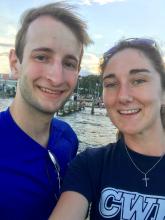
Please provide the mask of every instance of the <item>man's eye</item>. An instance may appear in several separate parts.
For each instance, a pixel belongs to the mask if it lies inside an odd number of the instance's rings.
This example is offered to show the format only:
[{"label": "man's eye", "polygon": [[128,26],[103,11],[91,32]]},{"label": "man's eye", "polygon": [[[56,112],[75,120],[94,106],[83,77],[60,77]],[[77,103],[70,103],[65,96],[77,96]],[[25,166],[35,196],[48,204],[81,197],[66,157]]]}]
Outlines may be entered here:
[{"label": "man's eye", "polygon": [[75,69],[74,70],[78,68],[77,63],[68,61],[64,62],[64,64],[67,68],[71,69]]},{"label": "man's eye", "polygon": [[41,62],[44,62],[48,60],[48,57],[44,55],[39,55],[35,56],[35,59]]}]

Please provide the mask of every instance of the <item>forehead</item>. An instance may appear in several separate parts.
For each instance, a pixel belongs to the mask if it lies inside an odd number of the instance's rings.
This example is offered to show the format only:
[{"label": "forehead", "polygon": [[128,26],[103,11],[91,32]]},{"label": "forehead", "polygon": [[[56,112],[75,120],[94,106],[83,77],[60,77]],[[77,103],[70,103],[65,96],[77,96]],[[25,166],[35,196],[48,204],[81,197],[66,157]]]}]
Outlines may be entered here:
[{"label": "forehead", "polygon": [[104,72],[110,71],[115,71],[128,70],[129,72],[129,69],[146,68],[150,69],[155,70],[151,60],[141,51],[137,49],[130,48],[126,48],[118,52],[114,55],[111,57],[106,66]]},{"label": "forehead", "polygon": [[39,17],[31,23],[27,31],[25,48],[27,46],[33,48],[46,46],[44,47],[51,47],[51,48],[56,50],[60,50],[67,53],[76,53],[80,54],[83,46],[77,38],[75,34],[71,31],[69,27],[68,27],[63,23],[50,16],[43,16]]}]

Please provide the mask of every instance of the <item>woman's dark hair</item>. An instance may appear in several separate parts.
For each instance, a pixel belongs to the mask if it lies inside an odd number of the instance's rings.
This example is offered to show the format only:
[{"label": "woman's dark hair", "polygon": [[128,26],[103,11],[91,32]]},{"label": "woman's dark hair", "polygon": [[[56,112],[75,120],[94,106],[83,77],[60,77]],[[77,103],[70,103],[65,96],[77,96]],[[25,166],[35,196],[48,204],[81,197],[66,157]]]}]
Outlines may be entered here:
[{"label": "woman's dark hair", "polygon": [[149,58],[155,69],[160,75],[162,88],[165,90],[165,67],[163,59],[161,53],[157,44],[154,40],[150,39],[136,38],[132,38],[120,41],[113,47],[106,52],[104,54],[100,62],[100,71],[101,75],[103,73],[108,62],[111,58],[114,55],[118,52],[125,49],[131,48],[139,50],[142,52]]}]

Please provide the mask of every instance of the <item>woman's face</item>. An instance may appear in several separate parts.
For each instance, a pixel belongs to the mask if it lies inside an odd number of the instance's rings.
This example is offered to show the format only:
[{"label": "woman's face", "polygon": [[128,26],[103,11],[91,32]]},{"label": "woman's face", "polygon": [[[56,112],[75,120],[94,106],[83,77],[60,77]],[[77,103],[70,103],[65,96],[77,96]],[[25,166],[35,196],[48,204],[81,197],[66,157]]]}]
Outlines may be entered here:
[{"label": "woman's face", "polygon": [[151,131],[155,132],[155,128],[156,129],[161,126],[160,109],[163,102],[163,92],[161,86],[160,75],[155,69],[150,60],[144,53],[136,49],[128,48],[118,52],[113,56],[110,59],[105,68],[103,75],[103,97],[106,109],[111,120],[120,131],[126,134],[137,134],[146,132],[150,130]]}]

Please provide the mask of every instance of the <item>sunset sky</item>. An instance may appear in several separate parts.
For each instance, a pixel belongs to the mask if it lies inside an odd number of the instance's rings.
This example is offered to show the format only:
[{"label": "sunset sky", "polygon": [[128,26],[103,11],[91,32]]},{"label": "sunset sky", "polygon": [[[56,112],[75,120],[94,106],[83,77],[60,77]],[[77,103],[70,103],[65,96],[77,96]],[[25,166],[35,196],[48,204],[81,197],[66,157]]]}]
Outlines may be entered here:
[{"label": "sunset sky", "polygon": [[[138,37],[153,38],[158,41],[164,56],[165,54],[165,0],[70,0],[69,3],[76,4],[78,7],[78,11],[82,18],[87,22],[90,35],[94,42],[94,44],[86,49],[85,50],[82,66],[82,71],[89,71],[93,73],[97,73],[97,68],[98,61],[101,56],[101,54],[111,47],[116,42],[122,38]],[[19,0],[6,0],[4,1],[0,1],[1,14],[0,15],[0,73],[9,73],[10,71],[8,65],[8,53],[10,49],[14,47],[14,39],[19,22],[19,18],[23,11],[29,8],[47,3],[53,2],[55,1],[41,0],[33,0],[29,1]]]}]

